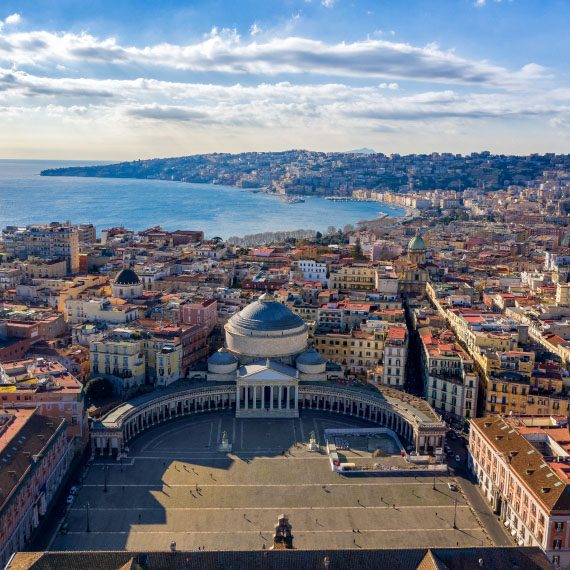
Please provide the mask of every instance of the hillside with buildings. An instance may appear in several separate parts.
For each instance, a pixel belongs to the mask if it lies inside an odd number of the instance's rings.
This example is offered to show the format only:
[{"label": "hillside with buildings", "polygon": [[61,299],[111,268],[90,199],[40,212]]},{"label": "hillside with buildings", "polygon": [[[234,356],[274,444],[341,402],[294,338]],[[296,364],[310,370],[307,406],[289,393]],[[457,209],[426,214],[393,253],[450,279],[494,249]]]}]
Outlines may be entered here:
[{"label": "hillside with buildings", "polygon": [[381,190],[401,193],[436,189],[462,191],[469,188],[491,191],[514,185],[525,185],[539,178],[545,170],[570,167],[570,155],[557,155],[553,154],[521,156],[493,155],[488,152],[474,153],[467,155],[441,153],[405,155],[374,153],[365,154],[316,152],[303,150],[292,150],[283,152],[250,152],[238,154],[217,153],[174,158],[143,160],[113,164],[43,170],[42,176],[69,176],[153,179],[200,183],[211,183],[258,189],[281,194],[324,195],[350,196],[354,190]]}]

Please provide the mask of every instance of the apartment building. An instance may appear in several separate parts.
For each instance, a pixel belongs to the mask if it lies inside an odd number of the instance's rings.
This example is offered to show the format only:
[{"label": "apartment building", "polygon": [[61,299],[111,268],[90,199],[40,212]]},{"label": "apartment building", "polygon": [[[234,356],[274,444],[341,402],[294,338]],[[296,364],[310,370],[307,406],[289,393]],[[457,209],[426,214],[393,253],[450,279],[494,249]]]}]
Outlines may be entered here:
[{"label": "apartment building", "polygon": [[67,267],[67,272],[70,274],[79,272],[79,234],[76,227],[57,223],[52,223],[48,225],[30,225],[25,227],[7,226],[2,232],[4,248],[10,257],[25,260],[30,257],[38,257],[44,259],[65,259]]},{"label": "apartment building", "polygon": [[0,364],[0,401],[3,407],[37,407],[42,415],[57,419],[63,418],[66,422],[65,426],[66,432],[76,451],[81,452],[88,441],[89,430],[84,402],[83,386],[77,378],[72,374],[59,362],[44,358],[26,358]]},{"label": "apartment building", "polygon": [[108,299],[87,299],[79,298],[65,300],[65,309],[68,321],[71,325],[89,322],[102,322],[111,325],[123,325],[135,321],[139,316],[139,311],[136,306],[125,304],[113,303]]},{"label": "apartment building", "polygon": [[93,340],[89,345],[90,357],[90,368],[91,376],[101,376],[108,379],[112,382],[117,393],[123,394],[144,384],[146,379],[146,369],[144,339],[138,331],[122,328],[118,328],[100,339]]},{"label": "apartment building", "polygon": [[72,441],[66,437],[66,424],[65,419],[43,416],[34,408],[25,408],[0,411],[0,457],[3,463],[0,472],[0,564],[3,568],[15,552],[24,550],[28,547],[33,533],[44,516],[68,471],[74,453]]},{"label": "apartment building", "polygon": [[454,421],[459,421],[476,416],[479,381],[478,375],[474,372],[472,359],[456,342],[453,333],[448,330],[439,330],[433,331],[427,328],[419,331],[422,350],[422,370],[424,390],[424,398],[439,412],[447,419]]},{"label": "apartment building", "polygon": [[202,301],[188,302],[181,304],[180,311],[181,322],[184,324],[193,326],[195,325],[204,327],[208,334],[210,334],[217,324],[217,312],[218,302],[214,299],[207,299]]},{"label": "apartment building", "polygon": [[384,347],[383,364],[383,368],[381,376],[377,378],[383,385],[401,387],[405,385],[405,374],[408,346],[408,337],[406,327],[401,325],[392,325],[388,328]]},{"label": "apartment building", "polygon": [[327,283],[327,264],[318,262],[314,260],[301,259],[293,263],[290,276],[291,280],[301,280],[321,283],[323,285]]},{"label": "apartment building", "polygon": [[353,264],[335,268],[331,270],[329,280],[331,289],[336,289],[344,291],[372,291],[375,289],[376,275],[376,269],[368,264],[353,263]]},{"label": "apartment building", "polygon": [[538,417],[529,416],[508,418],[496,416],[471,420],[468,463],[478,482],[485,497],[519,546],[540,546],[555,567],[567,568],[570,563],[570,436],[566,417]]}]

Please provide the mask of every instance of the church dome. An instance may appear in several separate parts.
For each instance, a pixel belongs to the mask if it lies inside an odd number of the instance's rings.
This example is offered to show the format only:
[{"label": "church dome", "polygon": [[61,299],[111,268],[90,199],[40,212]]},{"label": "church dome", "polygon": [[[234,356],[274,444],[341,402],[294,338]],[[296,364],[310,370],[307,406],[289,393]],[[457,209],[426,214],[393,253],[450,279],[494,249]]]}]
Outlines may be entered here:
[{"label": "church dome", "polygon": [[307,349],[308,327],[302,318],[280,303],[272,296],[266,293],[248,305],[238,313],[231,317],[224,327],[226,334],[226,346],[239,360],[242,364],[262,358],[269,358],[278,359],[287,364],[293,364],[295,357]]},{"label": "church dome", "polygon": [[238,361],[236,357],[230,352],[225,348],[220,348],[217,352],[213,353],[208,359],[208,364],[221,365],[229,365],[236,364]]},{"label": "church dome", "polygon": [[141,282],[138,276],[132,269],[128,268],[123,268],[116,277],[114,283],[118,285],[137,285]]},{"label": "church dome", "polygon": [[415,251],[420,252],[426,250],[426,244],[423,238],[419,232],[409,241],[408,247],[408,251]]},{"label": "church dome", "polygon": [[251,303],[238,313],[231,318],[229,322],[232,326],[249,331],[287,331],[303,327],[305,323],[301,317],[290,311],[287,307],[275,300],[274,297],[266,293],[262,295],[259,299]]},{"label": "church dome", "polygon": [[297,364],[306,365],[317,365],[326,364],[326,362],[323,358],[315,349],[311,347],[306,351],[302,353],[297,357],[296,362]]}]

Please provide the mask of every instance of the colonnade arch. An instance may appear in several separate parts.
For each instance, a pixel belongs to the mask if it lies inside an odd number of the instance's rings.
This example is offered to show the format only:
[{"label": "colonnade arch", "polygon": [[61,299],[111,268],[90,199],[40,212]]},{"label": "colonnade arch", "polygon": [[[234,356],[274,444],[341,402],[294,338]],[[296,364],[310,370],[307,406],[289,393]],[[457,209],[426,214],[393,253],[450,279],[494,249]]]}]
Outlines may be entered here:
[{"label": "colonnade arch", "polygon": [[[236,392],[234,383],[222,386],[216,386],[186,390],[149,400],[137,405],[128,402],[120,406],[92,425],[92,449],[94,454],[107,455],[120,455],[129,441],[148,429],[174,419],[192,414],[236,409]],[[445,435],[445,424],[439,421],[427,422],[419,420],[413,409],[399,409],[393,406],[385,399],[372,393],[366,393],[339,387],[311,385],[299,385],[298,394],[298,402],[299,410],[319,410],[362,418],[391,429],[406,441],[410,442],[418,454],[427,454],[442,446]]]}]

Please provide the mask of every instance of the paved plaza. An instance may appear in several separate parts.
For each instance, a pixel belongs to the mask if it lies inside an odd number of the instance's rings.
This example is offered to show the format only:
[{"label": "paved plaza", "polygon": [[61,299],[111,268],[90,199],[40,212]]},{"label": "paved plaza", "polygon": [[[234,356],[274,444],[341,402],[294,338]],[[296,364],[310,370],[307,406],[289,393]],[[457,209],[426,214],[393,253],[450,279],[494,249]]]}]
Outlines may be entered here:
[{"label": "paved plaza", "polygon": [[[132,442],[128,454],[121,463],[109,459],[93,463],[66,518],[68,533],[55,535],[51,550],[104,550],[123,549],[143,551],[167,550],[173,540],[179,549],[252,550],[271,546],[273,528],[279,514],[285,513],[293,526],[295,548],[303,549],[479,546],[492,544],[462,492],[449,491],[447,484],[453,478],[437,477],[435,491],[432,477],[398,477],[339,475],[331,470],[327,455],[307,452],[304,444],[313,430],[322,445],[326,428],[371,427],[370,423],[353,418],[305,411],[298,419],[236,419],[231,413],[213,413],[181,419],[148,431]],[[224,430],[233,446],[233,453],[223,454],[216,450]],[[453,526],[456,499],[457,531]]]}]

